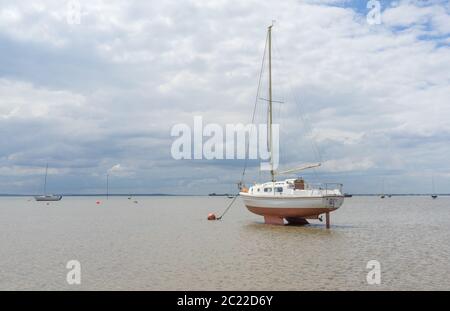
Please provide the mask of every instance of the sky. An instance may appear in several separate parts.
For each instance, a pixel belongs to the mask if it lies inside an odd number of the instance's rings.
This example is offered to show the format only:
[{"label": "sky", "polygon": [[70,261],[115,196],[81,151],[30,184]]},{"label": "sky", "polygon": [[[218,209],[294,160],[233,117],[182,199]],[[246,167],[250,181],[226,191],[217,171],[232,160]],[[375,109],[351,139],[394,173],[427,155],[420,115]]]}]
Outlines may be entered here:
[{"label": "sky", "polygon": [[[274,122],[280,125],[280,166],[288,168],[307,162],[321,161],[322,167],[302,174],[310,182],[342,182],[347,193],[379,193],[383,191],[393,193],[430,193],[434,177],[436,193],[450,193],[450,28],[450,2],[434,0],[380,1],[380,23],[369,23],[366,17],[370,10],[365,0],[301,0],[267,1],[246,0],[74,1],[80,5],[79,23],[71,1],[0,1],[0,193],[33,194],[42,193],[45,167],[48,162],[48,191],[55,193],[104,193],[108,173],[111,193],[148,193],[201,194],[237,191],[236,183],[241,177],[244,160],[176,160],[171,156],[172,126],[182,123],[193,126],[194,116],[202,116],[204,124],[248,124],[251,120],[268,25],[273,22],[273,75],[274,97],[283,103],[274,103]],[[250,161],[245,180],[249,185],[254,181],[267,179],[267,174],[258,172],[258,161]],[[262,119],[262,108],[256,112]]]}]

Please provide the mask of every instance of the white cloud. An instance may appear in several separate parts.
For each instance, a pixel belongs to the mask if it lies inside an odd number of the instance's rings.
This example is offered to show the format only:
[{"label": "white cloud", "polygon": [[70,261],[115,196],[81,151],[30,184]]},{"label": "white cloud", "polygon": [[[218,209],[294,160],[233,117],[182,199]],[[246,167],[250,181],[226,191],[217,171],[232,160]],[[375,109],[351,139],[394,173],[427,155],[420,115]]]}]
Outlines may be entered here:
[{"label": "white cloud", "polygon": [[394,7],[389,7],[383,11],[383,22],[387,24],[390,27],[396,27],[431,26],[431,29],[418,28],[435,35],[448,35],[450,32],[450,17],[448,12],[449,8],[442,5],[424,2],[420,5],[420,1],[412,1],[403,1],[398,5]]},{"label": "white cloud", "polygon": [[[4,176],[22,176],[37,175],[41,175],[45,174],[45,167],[41,168],[37,167],[15,166],[8,167],[4,166],[0,166],[0,174]],[[63,173],[63,170],[58,169],[54,168],[49,168],[48,170],[48,174],[50,175],[55,174],[59,174]]]},{"label": "white cloud", "polygon": [[364,171],[374,167],[375,163],[371,159],[367,158],[346,158],[344,159],[340,159],[325,161],[323,164],[324,169],[328,170],[332,172],[347,172]]},{"label": "white cloud", "polygon": [[78,110],[82,109],[86,112],[87,107],[84,107],[86,99],[82,95],[63,90],[49,90],[42,88],[37,88],[30,83],[19,81],[15,81],[4,79],[0,79],[0,118],[8,119],[11,118],[43,118],[41,117],[52,118],[66,117]]},{"label": "white cloud", "polygon": [[109,169],[108,168],[108,173],[113,175],[120,176],[128,176],[133,174],[134,172],[131,171],[131,169],[123,166],[119,163],[114,165]]},{"label": "white cloud", "polygon": [[325,140],[335,141],[339,143],[346,144],[356,144],[360,143],[362,138],[364,137],[364,133],[358,133],[347,131],[332,129],[316,129],[313,134],[315,141],[319,143]]}]

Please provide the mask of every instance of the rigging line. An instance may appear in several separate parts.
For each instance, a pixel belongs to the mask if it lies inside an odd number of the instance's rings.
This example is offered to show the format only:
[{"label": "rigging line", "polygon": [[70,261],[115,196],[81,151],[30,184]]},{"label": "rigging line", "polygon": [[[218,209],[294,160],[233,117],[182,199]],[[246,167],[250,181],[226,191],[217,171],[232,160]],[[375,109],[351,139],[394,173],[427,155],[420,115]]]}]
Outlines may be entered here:
[{"label": "rigging line", "polygon": [[[281,100],[279,101],[273,101],[275,100],[271,101],[279,104],[275,105],[275,109],[274,115],[276,120],[281,120],[281,115],[284,108],[283,104],[286,102],[285,93],[285,89],[280,82],[281,96]],[[274,63],[278,61],[276,53],[273,53],[272,52],[273,62]],[[272,46],[274,47],[274,52],[278,52],[276,51],[275,50],[277,49],[275,40],[272,40]],[[279,135],[281,135],[281,129],[280,127],[280,131]],[[275,124],[280,124],[279,122]],[[273,68],[272,71],[274,71]],[[282,154],[282,152],[279,153]]]},{"label": "rigging line", "polygon": [[[262,74],[264,69],[266,54],[268,38],[268,34],[267,33],[266,38],[264,50],[262,62],[259,76],[257,89],[252,116],[251,124],[254,124],[256,110],[257,108],[257,104],[259,96],[261,86]],[[247,167],[248,161],[248,154],[246,154],[246,156],[244,162],[244,166],[241,179],[241,182],[243,182]],[[249,144],[250,138],[252,131],[252,126],[250,129],[249,138],[246,142],[246,153],[248,153],[249,153]]]},{"label": "rigging line", "polygon": [[[268,37],[267,33],[266,39],[263,56],[260,72],[258,80],[257,92],[256,93],[253,111],[251,124],[254,124],[255,119],[255,115],[257,107],[258,98],[259,98],[260,89],[261,85],[262,75],[264,69],[266,53]],[[224,211],[224,212],[216,219],[221,220],[223,216],[227,213],[236,200],[239,195],[239,192],[233,199]],[[248,155],[246,154],[246,156],[244,162],[244,166],[241,178],[241,183],[243,182],[247,167],[248,161]],[[249,153],[249,145],[250,137],[252,132],[252,128],[251,126],[249,134],[249,138],[246,142],[246,153],[248,153]]]},{"label": "rigging line", "polygon": [[[322,162],[322,157],[319,149],[312,136],[312,130],[305,118],[304,118],[302,109],[301,109],[300,105],[295,105],[296,102],[300,103],[300,102],[294,94],[291,84],[292,83],[288,83],[288,88],[294,101],[294,106],[298,109],[301,120],[303,125],[307,135],[308,134],[311,136],[310,141],[309,139],[315,158],[320,162]],[[274,49],[276,49],[278,53],[280,61],[284,65],[285,63],[283,55],[281,53],[278,48],[277,39],[275,39]],[[317,173],[316,169],[313,169],[313,171],[316,177],[317,177]],[[290,82],[291,82],[289,78],[287,78]]]},{"label": "rigging line", "polygon": [[[300,119],[306,134],[306,136],[310,136],[309,142],[314,156],[318,162],[322,162],[322,157],[318,147],[313,139],[312,130],[309,124],[306,120],[303,115],[304,115],[300,105],[300,102],[294,94],[292,87],[292,84],[289,78],[287,78],[289,81],[288,86],[289,92],[294,100],[294,105],[297,109],[299,113]],[[278,48],[278,44],[275,38],[274,47],[279,55],[280,62],[284,65],[286,63],[282,54]],[[316,168],[313,168],[312,170],[315,178],[318,179],[318,176]],[[299,105],[295,105],[297,102]]]},{"label": "rigging line", "polygon": [[224,215],[226,214],[233,204],[238,196],[240,195],[238,193],[233,199],[231,202],[222,214],[222,216],[221,214],[218,218],[217,216],[217,220],[221,220]]}]

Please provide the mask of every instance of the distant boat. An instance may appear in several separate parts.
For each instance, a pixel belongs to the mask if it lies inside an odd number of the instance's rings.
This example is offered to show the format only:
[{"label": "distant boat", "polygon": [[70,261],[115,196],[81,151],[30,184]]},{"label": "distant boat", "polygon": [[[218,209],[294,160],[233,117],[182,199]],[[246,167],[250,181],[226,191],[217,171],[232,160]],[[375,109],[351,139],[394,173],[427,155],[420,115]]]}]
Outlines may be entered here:
[{"label": "distant boat", "polygon": [[382,180],[382,194],[380,196],[381,199],[384,199],[385,197],[384,191],[385,193],[384,186],[384,177]]},{"label": "distant boat", "polygon": [[353,197],[352,196],[352,194],[344,193],[344,197],[347,198]]},{"label": "distant boat", "polygon": [[432,199],[435,199],[439,196],[435,194],[435,187],[434,180],[434,176],[432,176],[432,196],[431,194]]},{"label": "distant boat", "polygon": [[47,163],[46,167],[44,183],[44,195],[34,196],[35,200],[38,201],[59,201],[62,199],[62,195],[58,195],[48,194],[46,193],[47,181],[48,169],[48,165]]},{"label": "distant boat", "polygon": [[38,201],[60,201],[62,199],[62,195],[54,195],[50,194],[48,195],[34,196],[35,200]]},{"label": "distant boat", "polygon": [[231,195],[226,193],[222,194],[215,193],[211,193],[207,195],[210,196],[221,196],[234,197],[234,195]]}]

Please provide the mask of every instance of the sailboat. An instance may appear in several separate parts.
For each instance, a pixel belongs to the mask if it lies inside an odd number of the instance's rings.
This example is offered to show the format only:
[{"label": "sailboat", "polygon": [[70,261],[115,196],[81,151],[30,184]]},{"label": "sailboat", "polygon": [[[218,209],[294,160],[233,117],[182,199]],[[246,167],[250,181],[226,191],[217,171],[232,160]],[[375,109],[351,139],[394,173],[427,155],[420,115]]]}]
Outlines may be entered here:
[{"label": "sailboat", "polygon": [[46,190],[47,184],[48,166],[48,162],[46,166],[46,167],[44,183],[44,195],[36,196],[34,196],[35,200],[38,201],[58,201],[62,199],[62,196],[60,195],[47,194]]},{"label": "sailboat", "polygon": [[385,193],[384,186],[384,177],[382,180],[382,194],[380,196],[381,199],[384,199],[385,197],[384,191]]},{"label": "sailboat", "polygon": [[432,199],[435,199],[439,196],[435,193],[435,189],[434,176],[432,176],[432,196],[431,194]]},{"label": "sailboat", "polygon": [[252,186],[248,188],[244,185],[240,183],[240,195],[246,207],[250,212],[263,216],[265,224],[284,225],[286,221],[291,224],[308,224],[307,219],[321,219],[322,214],[326,214],[326,227],[330,228],[330,212],[337,210],[343,204],[344,198],[342,191],[342,184],[336,184],[326,183],[317,185],[308,183],[302,177],[280,180],[275,179],[281,175],[290,175],[308,169],[317,167],[321,165],[320,163],[306,164],[297,168],[279,172],[274,169],[273,165],[272,152],[273,148],[272,143],[272,106],[273,102],[272,95],[272,25],[267,29],[268,55],[268,79],[269,83],[268,116],[268,145],[270,157],[271,179],[269,182],[261,183],[256,183]]}]

